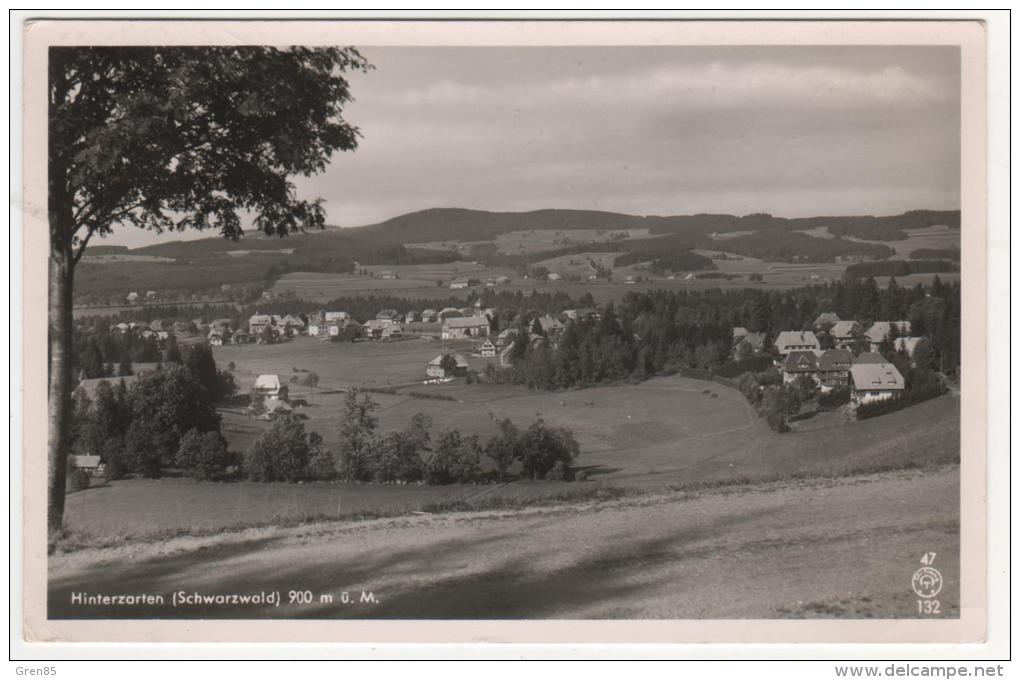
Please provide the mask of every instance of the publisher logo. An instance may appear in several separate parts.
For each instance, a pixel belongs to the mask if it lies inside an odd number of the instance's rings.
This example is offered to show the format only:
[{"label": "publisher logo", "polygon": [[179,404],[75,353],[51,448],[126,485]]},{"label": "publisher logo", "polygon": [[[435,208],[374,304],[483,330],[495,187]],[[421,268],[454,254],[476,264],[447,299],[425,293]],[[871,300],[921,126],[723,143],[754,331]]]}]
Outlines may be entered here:
[{"label": "publisher logo", "polygon": [[932,598],[939,594],[941,590],[943,582],[941,573],[936,569],[928,565],[917,570],[914,574],[912,580],[912,588],[917,595],[922,598]]}]

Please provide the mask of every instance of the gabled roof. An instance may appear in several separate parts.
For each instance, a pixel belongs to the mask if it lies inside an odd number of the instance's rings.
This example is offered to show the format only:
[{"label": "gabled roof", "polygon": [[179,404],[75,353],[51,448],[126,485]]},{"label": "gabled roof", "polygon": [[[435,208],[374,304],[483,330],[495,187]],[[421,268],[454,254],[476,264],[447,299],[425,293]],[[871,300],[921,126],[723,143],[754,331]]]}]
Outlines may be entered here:
[{"label": "gabled roof", "polygon": [[863,352],[854,359],[853,364],[877,364],[886,363],[886,359],[878,352]]},{"label": "gabled roof", "polygon": [[843,349],[830,349],[823,352],[818,359],[818,368],[822,371],[829,371],[846,370],[853,364],[853,357],[849,350]]},{"label": "gabled roof", "polygon": [[274,392],[279,390],[281,385],[278,374],[263,374],[258,376],[254,384],[253,389]]},{"label": "gabled roof", "polygon": [[748,334],[748,330],[743,327],[734,327],[732,331],[732,336],[735,341],[741,339]]},{"label": "gabled roof", "polygon": [[816,348],[820,347],[819,341],[813,332],[809,331],[781,331],[777,337],[774,345],[781,350],[791,346],[810,346]]},{"label": "gabled roof", "polygon": [[814,351],[808,350],[794,350],[786,358],[783,364],[783,370],[789,373],[809,373],[818,371],[818,357]]},{"label": "gabled roof", "polygon": [[564,324],[552,316],[547,315],[539,318],[539,323],[544,332],[556,331],[561,330],[565,327]]},{"label": "gabled roof", "polygon": [[855,333],[859,332],[859,325],[856,321],[848,320],[840,320],[833,325],[829,331],[830,335],[837,338],[847,338],[852,337]]},{"label": "gabled roof", "polygon": [[870,363],[866,364],[854,364],[850,370],[855,389],[864,391],[871,390],[903,390],[905,385],[903,377],[894,365],[887,363]]},{"label": "gabled roof", "polygon": [[747,343],[751,348],[756,350],[764,348],[766,336],[765,332],[755,333],[751,333],[749,332],[741,338],[738,344]]},{"label": "gabled roof", "polygon": [[909,335],[911,329],[909,321],[879,321],[874,323],[864,334],[870,342],[880,343],[891,335],[892,326],[895,325],[899,334],[905,335]]}]

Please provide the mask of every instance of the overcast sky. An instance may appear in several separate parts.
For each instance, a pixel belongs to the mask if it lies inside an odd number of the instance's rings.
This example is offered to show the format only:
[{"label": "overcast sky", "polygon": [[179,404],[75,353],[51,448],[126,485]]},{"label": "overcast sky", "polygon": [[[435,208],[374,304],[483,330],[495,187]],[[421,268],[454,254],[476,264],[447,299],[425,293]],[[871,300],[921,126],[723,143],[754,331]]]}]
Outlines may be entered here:
[{"label": "overcast sky", "polygon": [[[326,198],[329,223],[355,227],[429,207],[461,207],[492,210],[555,208],[599,209],[646,215],[767,212],[787,217],[832,214],[892,214],[915,208],[956,209],[960,198],[959,51],[953,47],[807,47],[473,48],[366,48],[361,51],[377,68],[367,74],[351,76],[355,101],[345,115],[363,134],[357,152],[337,155],[323,175],[296,180],[301,196]],[[116,242],[134,245],[152,240],[122,228]]]}]

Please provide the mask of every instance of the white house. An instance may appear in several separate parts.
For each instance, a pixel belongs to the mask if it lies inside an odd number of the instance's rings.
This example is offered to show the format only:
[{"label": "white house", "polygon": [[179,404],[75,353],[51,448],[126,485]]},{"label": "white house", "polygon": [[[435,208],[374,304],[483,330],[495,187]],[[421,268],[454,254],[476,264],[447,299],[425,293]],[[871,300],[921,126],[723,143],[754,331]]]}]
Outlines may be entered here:
[{"label": "white house", "polygon": [[850,368],[850,379],[852,390],[852,397],[855,403],[864,404],[891,398],[902,393],[905,387],[905,380],[893,364],[886,363],[855,363]]},{"label": "white house", "polygon": [[252,391],[262,395],[267,398],[286,400],[289,387],[281,383],[278,375],[274,374],[262,374],[257,377],[252,389]]},{"label": "white house", "polygon": [[488,337],[490,330],[490,325],[489,321],[486,317],[476,316],[464,317],[449,318],[444,321],[442,332],[442,339],[457,339],[471,337]]},{"label": "white house", "polygon": [[464,289],[468,287],[468,280],[460,278],[458,279],[454,279],[450,284],[449,289]]},{"label": "white house", "polygon": [[895,335],[900,336],[909,336],[911,331],[911,326],[909,321],[877,321],[864,332],[864,337],[870,344],[871,351],[877,350],[877,346],[887,339],[892,339],[894,326],[896,331]]},{"label": "white house", "polygon": [[495,358],[497,352],[496,347],[492,340],[487,338],[482,344],[480,348],[480,355],[484,358]]},{"label": "white house", "polygon": [[426,364],[426,375],[431,378],[444,378],[465,375],[469,369],[469,365],[466,359],[460,354],[451,354],[456,366],[452,371],[447,371],[442,365],[444,355],[440,354]]},{"label": "white house", "polygon": [[793,351],[802,350],[820,350],[820,344],[814,333],[810,331],[782,331],[778,335],[775,341],[775,345],[779,354],[784,357]]}]

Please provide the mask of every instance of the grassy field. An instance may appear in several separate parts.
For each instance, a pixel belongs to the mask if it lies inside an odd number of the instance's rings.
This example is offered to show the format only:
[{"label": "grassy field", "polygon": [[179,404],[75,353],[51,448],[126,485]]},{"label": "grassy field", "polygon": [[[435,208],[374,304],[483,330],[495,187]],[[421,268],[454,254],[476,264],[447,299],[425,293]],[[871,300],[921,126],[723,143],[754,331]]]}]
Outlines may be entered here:
[{"label": "grassy field", "polygon": [[[218,365],[235,364],[235,376],[244,394],[260,373],[275,373],[291,385],[292,394],[309,402],[297,410],[307,418],[306,427],[323,435],[328,445],[334,445],[344,388],[400,386],[395,394],[375,393],[381,431],[402,429],[416,412],[430,414],[437,428],[450,427],[486,438],[494,432],[496,419],[509,418],[522,427],[541,415],[548,423],[571,428],[583,450],[577,462],[590,481],[570,483],[514,482],[508,485],[436,487],[334,484],[270,485],[196,483],[180,479],[120,481],[68,497],[68,527],[97,536],[139,535],[192,528],[208,529],[322,516],[333,517],[362,513],[392,514],[481,495],[488,499],[528,499],[598,486],[644,489],[809,475],[842,474],[859,470],[944,463],[959,458],[959,412],[956,398],[944,397],[897,413],[857,423],[825,425],[809,431],[777,435],[758,419],[739,393],[718,384],[676,377],[660,377],[639,384],[550,393],[505,386],[477,385],[422,386],[425,363],[440,352],[441,342],[418,339],[381,343],[329,343],[309,337],[275,345],[222,346],[214,349]],[[232,449],[243,452],[269,424],[249,418],[243,409],[223,409],[224,431]],[[309,370],[318,373],[321,382],[315,392],[299,384]],[[487,361],[469,355],[470,343],[445,347],[463,352],[478,369]],[[446,395],[449,400],[423,399],[409,394],[413,391]]]},{"label": "grassy field", "polygon": [[[871,241],[849,237],[844,237],[848,240],[869,243],[877,243],[891,247],[895,250],[895,256],[891,259],[908,259],[912,251],[920,249],[935,249],[960,248],[961,230],[940,225],[918,229],[910,229],[904,230],[908,237],[907,239],[898,241]],[[803,233],[820,238],[834,238],[834,235],[829,232],[827,227],[819,227],[809,230],[804,230]]]}]

